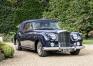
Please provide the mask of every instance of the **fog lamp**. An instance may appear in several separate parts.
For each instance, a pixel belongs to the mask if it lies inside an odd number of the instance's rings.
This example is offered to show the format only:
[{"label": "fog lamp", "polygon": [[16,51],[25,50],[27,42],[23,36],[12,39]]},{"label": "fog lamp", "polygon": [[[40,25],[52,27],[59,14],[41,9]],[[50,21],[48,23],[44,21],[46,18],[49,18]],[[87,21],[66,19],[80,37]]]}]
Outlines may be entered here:
[{"label": "fog lamp", "polygon": [[51,47],[55,46],[54,45],[54,43],[50,43]]},{"label": "fog lamp", "polygon": [[80,44],[80,42],[77,42],[77,46],[81,45]]}]

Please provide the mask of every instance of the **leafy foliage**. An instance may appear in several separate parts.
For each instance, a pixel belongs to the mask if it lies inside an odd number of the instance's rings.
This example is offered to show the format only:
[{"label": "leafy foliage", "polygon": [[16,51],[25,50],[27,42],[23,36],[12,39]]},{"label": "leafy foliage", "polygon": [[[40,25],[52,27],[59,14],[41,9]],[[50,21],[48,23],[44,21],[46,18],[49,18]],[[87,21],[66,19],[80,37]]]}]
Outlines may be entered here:
[{"label": "leafy foliage", "polygon": [[11,31],[9,30],[13,30],[14,31],[15,30],[14,26],[15,28],[14,21],[14,8],[13,10],[11,5],[11,7],[6,5],[8,5],[8,2],[2,0],[2,3],[0,5],[0,30],[1,34],[2,32],[6,33]]},{"label": "leafy foliage", "polygon": [[41,18],[42,16],[43,9],[43,5],[41,4],[42,2],[38,0],[0,0],[1,1],[0,6],[0,33],[4,33],[15,32],[17,28],[16,27],[18,24],[24,20],[31,19]]},{"label": "leafy foliage", "polygon": [[0,44],[0,48],[3,52],[5,57],[8,58],[13,57],[14,53],[14,48],[7,44],[1,43]]},{"label": "leafy foliage", "polygon": [[62,21],[61,26],[62,28],[67,29],[71,31],[78,31],[84,33],[87,38],[87,36],[89,31],[93,30],[93,0],[50,0],[49,5],[48,11],[45,11],[44,13],[44,17],[47,18],[53,18],[58,19]]},{"label": "leafy foliage", "polygon": [[0,33],[4,33],[15,32],[17,28],[16,27],[19,23],[25,20],[30,19],[45,18],[53,19],[57,19],[61,21],[61,25],[60,26],[64,29],[66,29],[70,31],[77,31],[81,32],[87,37],[88,37],[88,33],[92,30],[93,30],[93,0],[0,0]]},{"label": "leafy foliage", "polygon": [[31,19],[41,18],[42,17],[43,7],[40,1],[38,0],[33,0],[35,1],[31,0],[25,0],[21,2],[24,2],[21,7],[18,7],[16,11],[16,16],[17,14],[16,20],[17,18],[16,22],[18,22],[18,24],[22,21],[24,20]]}]

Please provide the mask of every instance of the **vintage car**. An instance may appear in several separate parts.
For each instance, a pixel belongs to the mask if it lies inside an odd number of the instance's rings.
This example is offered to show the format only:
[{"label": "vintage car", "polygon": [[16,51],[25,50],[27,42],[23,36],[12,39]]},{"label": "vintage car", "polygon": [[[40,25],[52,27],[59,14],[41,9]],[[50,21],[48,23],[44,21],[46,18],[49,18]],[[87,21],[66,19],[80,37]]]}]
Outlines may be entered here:
[{"label": "vintage car", "polygon": [[48,55],[48,52],[55,52],[70,53],[72,55],[78,55],[81,49],[85,47],[82,45],[83,37],[82,39],[82,34],[78,32],[71,32],[64,30],[62,30],[59,26],[59,22],[55,20],[43,19],[37,19],[35,20],[27,20],[22,22],[19,26],[19,27],[18,31],[14,37],[14,44],[17,45],[18,45],[18,50],[22,50],[23,48],[28,49],[35,50],[37,52],[39,56],[43,57]]}]

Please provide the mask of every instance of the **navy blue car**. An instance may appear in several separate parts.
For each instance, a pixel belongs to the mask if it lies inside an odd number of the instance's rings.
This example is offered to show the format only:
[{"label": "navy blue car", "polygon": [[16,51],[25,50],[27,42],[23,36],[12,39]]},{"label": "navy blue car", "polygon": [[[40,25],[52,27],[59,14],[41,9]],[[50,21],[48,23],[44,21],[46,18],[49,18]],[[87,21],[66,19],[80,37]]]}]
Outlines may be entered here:
[{"label": "navy blue car", "polygon": [[33,50],[37,52],[39,56],[43,57],[48,55],[48,52],[59,52],[68,53],[68,52],[72,55],[78,55],[80,51],[80,49],[84,48],[83,44],[82,46],[83,37],[82,39],[82,34],[78,32],[71,32],[64,30],[60,29],[59,24],[59,22],[55,20],[41,19],[38,19],[34,20],[27,20],[22,22],[19,26],[19,27],[18,31],[14,37],[14,44],[17,45],[18,45],[18,50],[22,50],[24,48]]}]

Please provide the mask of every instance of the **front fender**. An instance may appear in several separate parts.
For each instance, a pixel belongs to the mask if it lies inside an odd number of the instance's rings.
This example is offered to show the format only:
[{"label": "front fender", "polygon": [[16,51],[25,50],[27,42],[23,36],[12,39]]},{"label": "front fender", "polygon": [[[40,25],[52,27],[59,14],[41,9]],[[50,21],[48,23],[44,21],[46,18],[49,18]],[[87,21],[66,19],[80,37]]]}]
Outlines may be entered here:
[{"label": "front fender", "polygon": [[48,42],[49,40],[46,35],[42,33],[38,33],[37,35],[36,33],[36,37],[35,40],[37,40],[41,42],[43,46],[43,47],[48,46],[49,46]]},{"label": "front fender", "polygon": [[[82,34],[78,32],[71,32],[70,36],[72,40],[72,38],[73,38],[71,34],[76,34],[82,38],[79,40],[83,40]],[[78,41],[78,40],[77,39],[77,41]]]},{"label": "front fender", "polygon": [[72,32],[70,33],[74,33],[81,37],[81,39],[75,40],[72,39],[72,36],[70,36],[71,40],[70,40],[72,44],[78,42],[80,42],[81,47],[82,46],[83,38],[81,33],[77,32]]}]

